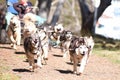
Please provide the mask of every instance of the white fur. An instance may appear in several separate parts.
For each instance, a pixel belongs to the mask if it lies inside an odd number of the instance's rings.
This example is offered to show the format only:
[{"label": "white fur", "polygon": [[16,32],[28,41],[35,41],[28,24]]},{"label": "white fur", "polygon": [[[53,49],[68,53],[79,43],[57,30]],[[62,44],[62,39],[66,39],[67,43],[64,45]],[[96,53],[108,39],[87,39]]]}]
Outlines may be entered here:
[{"label": "white fur", "polygon": [[49,45],[48,42],[49,44],[48,40],[48,36],[44,30],[40,30],[39,37],[40,35],[41,44],[43,52],[43,58],[46,58],[47,60],[48,56]]},{"label": "white fur", "polygon": [[[54,30],[57,34],[58,32],[61,33],[64,29],[64,28],[62,24],[56,24],[54,28]],[[60,31],[57,30],[60,29]]]},{"label": "white fur", "polygon": [[[10,21],[12,24],[15,24],[15,26],[12,26],[12,27],[14,27],[13,31],[14,31],[14,34],[9,34],[9,31],[8,31],[8,37],[9,37],[12,43],[11,44],[13,46],[14,49],[17,49],[17,47],[16,47],[16,43],[17,45],[20,45],[20,42],[21,42],[21,25],[20,25],[20,21],[18,16],[13,16]],[[11,26],[11,24],[9,26]],[[16,35],[16,37],[14,37]],[[9,28],[9,27],[8,28]],[[9,29],[10,30],[10,29]],[[12,31],[11,32],[12,32]]]},{"label": "white fur", "polygon": [[29,35],[34,34],[37,30],[37,29],[34,23],[30,21],[25,21],[25,24],[23,30],[23,31],[24,36],[23,34],[24,38],[26,37],[29,37]]}]

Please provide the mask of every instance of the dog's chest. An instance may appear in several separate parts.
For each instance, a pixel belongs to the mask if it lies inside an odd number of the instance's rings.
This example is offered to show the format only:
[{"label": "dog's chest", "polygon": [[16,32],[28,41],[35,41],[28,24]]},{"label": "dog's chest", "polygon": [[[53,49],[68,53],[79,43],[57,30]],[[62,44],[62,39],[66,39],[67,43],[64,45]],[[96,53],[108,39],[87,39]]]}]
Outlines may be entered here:
[{"label": "dog's chest", "polygon": [[67,49],[69,49],[70,43],[72,41],[65,41],[64,43],[63,41],[63,46]]},{"label": "dog's chest", "polygon": [[76,55],[77,60],[80,61],[81,61],[81,60],[84,56],[80,54],[78,55]]},{"label": "dog's chest", "polygon": [[35,33],[31,35],[30,36],[25,38],[24,42],[24,46],[27,51],[33,52],[35,50],[36,51],[40,49],[41,45],[40,37],[39,37],[38,33]]}]

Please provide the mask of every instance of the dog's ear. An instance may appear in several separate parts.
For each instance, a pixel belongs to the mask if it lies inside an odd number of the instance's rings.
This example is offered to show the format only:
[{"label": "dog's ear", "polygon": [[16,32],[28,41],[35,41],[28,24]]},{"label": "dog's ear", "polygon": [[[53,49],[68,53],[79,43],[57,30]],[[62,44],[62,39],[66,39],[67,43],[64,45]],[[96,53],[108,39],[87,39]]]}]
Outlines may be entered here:
[{"label": "dog's ear", "polygon": [[80,44],[79,41],[76,41],[75,43],[76,47],[79,47]]},{"label": "dog's ear", "polygon": [[85,43],[84,38],[82,37],[79,38],[79,43]]},{"label": "dog's ear", "polygon": [[75,52],[78,56],[80,54],[79,49],[80,48],[77,48],[76,47]]}]

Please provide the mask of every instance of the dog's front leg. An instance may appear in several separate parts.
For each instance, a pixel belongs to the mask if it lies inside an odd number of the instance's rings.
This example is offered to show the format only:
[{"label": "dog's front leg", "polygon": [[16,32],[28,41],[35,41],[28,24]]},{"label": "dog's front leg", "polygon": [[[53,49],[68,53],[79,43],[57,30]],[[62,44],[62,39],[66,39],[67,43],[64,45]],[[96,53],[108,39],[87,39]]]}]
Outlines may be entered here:
[{"label": "dog's front leg", "polygon": [[69,52],[69,51],[65,49],[63,56],[63,58],[67,58],[66,57]]},{"label": "dog's front leg", "polygon": [[77,55],[73,54],[73,73],[76,74],[77,72]]},{"label": "dog's front leg", "polygon": [[41,68],[42,68],[42,53],[39,52],[37,55],[37,66]]},{"label": "dog's front leg", "polygon": [[20,30],[17,34],[16,40],[17,42],[16,41],[17,45],[20,45],[21,41],[21,35]]},{"label": "dog's front leg", "polygon": [[30,71],[34,71],[35,62],[34,61],[34,55],[29,52],[27,53],[26,54],[26,55],[28,59],[29,63],[29,67]]},{"label": "dog's front leg", "polygon": [[57,41],[56,42],[58,47],[60,44],[60,36],[59,35]]},{"label": "dog's front leg", "polygon": [[44,45],[43,48],[43,59],[48,60],[48,45]]},{"label": "dog's front leg", "polygon": [[15,44],[16,44],[16,42],[12,34],[10,37],[11,42]]},{"label": "dog's front leg", "polygon": [[87,57],[87,54],[85,54],[81,61],[81,64],[79,68],[79,72],[76,74],[81,75],[82,74],[86,65],[88,55]]},{"label": "dog's front leg", "polygon": [[10,37],[11,43],[12,41],[11,47],[12,45],[13,49],[17,49],[16,46],[16,42],[12,34]]}]

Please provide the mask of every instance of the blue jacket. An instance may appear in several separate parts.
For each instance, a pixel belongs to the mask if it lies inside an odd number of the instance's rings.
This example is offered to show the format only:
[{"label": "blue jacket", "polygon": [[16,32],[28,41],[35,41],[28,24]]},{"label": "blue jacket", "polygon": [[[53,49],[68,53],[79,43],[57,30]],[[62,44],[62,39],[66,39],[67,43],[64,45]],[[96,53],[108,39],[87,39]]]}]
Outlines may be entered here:
[{"label": "blue jacket", "polygon": [[19,13],[14,9],[13,4],[18,2],[18,0],[7,0],[7,7],[8,5],[7,11],[17,15]]}]

